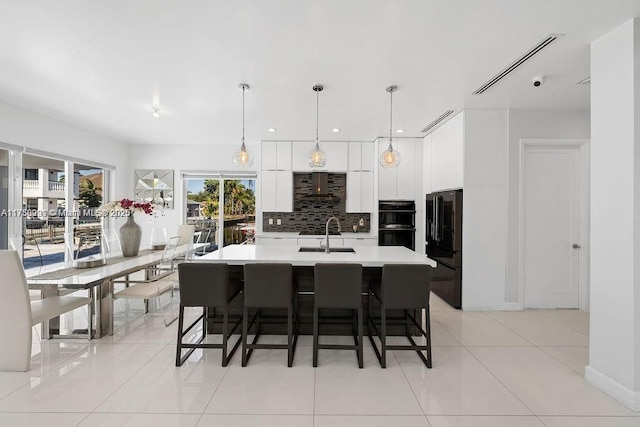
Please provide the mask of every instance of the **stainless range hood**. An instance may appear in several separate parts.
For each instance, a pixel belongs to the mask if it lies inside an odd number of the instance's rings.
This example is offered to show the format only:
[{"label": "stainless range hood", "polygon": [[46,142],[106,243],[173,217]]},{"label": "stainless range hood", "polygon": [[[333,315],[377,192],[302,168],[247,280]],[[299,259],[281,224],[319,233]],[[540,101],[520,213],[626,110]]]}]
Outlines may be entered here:
[{"label": "stainless range hood", "polygon": [[314,199],[320,201],[335,202],[339,202],[340,198],[335,196],[328,191],[328,172],[312,172],[312,186],[311,193],[304,197]]}]

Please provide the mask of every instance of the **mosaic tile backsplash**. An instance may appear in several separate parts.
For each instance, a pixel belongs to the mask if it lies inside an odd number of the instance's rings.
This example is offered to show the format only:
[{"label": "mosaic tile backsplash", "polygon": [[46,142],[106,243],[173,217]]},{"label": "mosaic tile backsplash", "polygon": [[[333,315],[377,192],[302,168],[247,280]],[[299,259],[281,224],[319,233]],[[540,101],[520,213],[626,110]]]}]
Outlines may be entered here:
[{"label": "mosaic tile backsplash", "polygon": [[[312,173],[295,173],[293,181],[294,189],[294,197],[293,212],[263,212],[263,232],[306,232],[324,235],[326,220],[331,216],[337,216],[344,232],[351,232],[354,225],[358,226],[358,232],[368,232],[370,228],[370,219],[371,213],[346,213],[345,203],[346,187],[346,174],[334,173],[328,173],[328,192],[339,198],[337,202],[322,201],[304,197],[312,193]],[[330,231],[337,231],[336,223],[332,221]],[[358,225],[361,218],[365,221],[363,226]],[[281,226],[276,225],[278,217],[282,222]],[[269,219],[273,219],[273,224],[269,226]]]}]

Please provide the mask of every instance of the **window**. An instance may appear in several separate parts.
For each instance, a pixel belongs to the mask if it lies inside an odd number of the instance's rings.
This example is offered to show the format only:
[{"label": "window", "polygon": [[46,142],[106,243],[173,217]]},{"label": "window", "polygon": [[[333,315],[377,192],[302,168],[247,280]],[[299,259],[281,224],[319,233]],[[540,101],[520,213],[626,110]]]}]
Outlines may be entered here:
[{"label": "window", "polygon": [[24,179],[27,180],[38,180],[38,169],[24,169]]}]

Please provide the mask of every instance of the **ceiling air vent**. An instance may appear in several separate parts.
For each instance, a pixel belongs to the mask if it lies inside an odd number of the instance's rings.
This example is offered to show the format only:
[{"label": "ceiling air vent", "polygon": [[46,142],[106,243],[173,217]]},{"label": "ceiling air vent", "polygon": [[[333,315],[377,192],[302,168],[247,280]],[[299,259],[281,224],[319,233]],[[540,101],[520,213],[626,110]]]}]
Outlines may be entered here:
[{"label": "ceiling air vent", "polygon": [[481,86],[472,94],[478,95],[483,93],[496,84],[520,66],[522,65],[538,53],[558,39],[564,35],[562,34],[551,34],[546,37],[512,63]]},{"label": "ceiling air vent", "polygon": [[430,131],[443,122],[455,112],[455,110],[447,110],[441,115],[422,129],[420,133],[426,133]]}]

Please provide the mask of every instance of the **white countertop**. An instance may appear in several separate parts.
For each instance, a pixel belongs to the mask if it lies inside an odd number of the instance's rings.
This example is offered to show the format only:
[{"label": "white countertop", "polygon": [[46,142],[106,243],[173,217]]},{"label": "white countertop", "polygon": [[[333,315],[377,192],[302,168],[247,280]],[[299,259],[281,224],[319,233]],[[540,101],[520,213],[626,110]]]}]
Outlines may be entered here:
[{"label": "white countertop", "polygon": [[257,244],[259,245],[230,245],[201,257],[196,258],[194,262],[225,262],[231,265],[242,265],[253,262],[286,262],[296,266],[312,266],[320,262],[343,263],[358,263],[366,267],[379,267],[391,263],[418,264],[426,264],[435,267],[437,263],[423,255],[419,254],[404,247],[392,246],[369,246],[355,247],[355,253],[334,252],[329,254],[322,252],[298,252],[299,246],[274,246]]},{"label": "white countertop", "polygon": [[[298,232],[262,232],[260,233],[256,233],[256,237],[270,237],[293,238],[324,238],[324,235],[302,235]],[[343,232],[339,235],[330,235],[330,239],[337,238],[362,238],[373,239],[377,238],[377,234],[370,232],[359,232],[355,233],[351,232]]]}]

